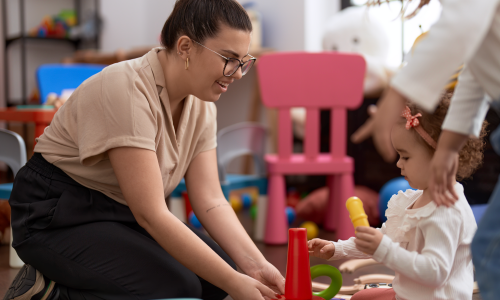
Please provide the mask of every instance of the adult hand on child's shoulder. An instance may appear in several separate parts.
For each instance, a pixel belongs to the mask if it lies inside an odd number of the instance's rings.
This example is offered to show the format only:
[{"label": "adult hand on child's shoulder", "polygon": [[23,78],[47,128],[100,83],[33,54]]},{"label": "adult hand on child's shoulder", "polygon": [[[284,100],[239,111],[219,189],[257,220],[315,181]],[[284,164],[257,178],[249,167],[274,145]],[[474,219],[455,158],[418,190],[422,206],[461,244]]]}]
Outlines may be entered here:
[{"label": "adult hand on child's shoulder", "polygon": [[381,231],[374,228],[368,227],[360,226],[356,228],[356,237],[355,241],[356,247],[359,251],[369,255],[373,255],[377,249],[382,240],[383,236]]},{"label": "adult hand on child's shoulder", "polygon": [[428,188],[431,199],[438,205],[444,205],[448,207],[453,206],[454,204],[459,198],[454,188],[456,176],[459,164],[459,152],[469,138],[468,135],[458,133],[447,130],[443,130],[438,141],[437,148],[431,161]]},{"label": "adult hand on child's shoulder", "polygon": [[329,259],[334,255],[335,251],[335,245],[330,241],[316,238],[309,241],[308,242],[309,253],[314,256],[320,258],[328,260]]}]

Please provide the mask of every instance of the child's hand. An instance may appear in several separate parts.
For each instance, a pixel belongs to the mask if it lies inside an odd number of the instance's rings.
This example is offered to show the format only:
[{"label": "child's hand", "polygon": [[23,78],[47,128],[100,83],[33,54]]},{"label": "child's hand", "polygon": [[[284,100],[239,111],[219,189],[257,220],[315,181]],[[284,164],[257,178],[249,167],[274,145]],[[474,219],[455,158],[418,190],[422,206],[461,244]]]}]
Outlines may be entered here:
[{"label": "child's hand", "polygon": [[316,238],[309,241],[308,242],[309,253],[314,256],[320,258],[325,259],[327,260],[331,258],[335,252],[335,245],[330,241],[329,241]]},{"label": "child's hand", "polygon": [[373,255],[378,247],[383,238],[383,234],[378,230],[374,228],[368,227],[360,226],[356,228],[356,236],[355,243],[357,249],[369,255]]}]

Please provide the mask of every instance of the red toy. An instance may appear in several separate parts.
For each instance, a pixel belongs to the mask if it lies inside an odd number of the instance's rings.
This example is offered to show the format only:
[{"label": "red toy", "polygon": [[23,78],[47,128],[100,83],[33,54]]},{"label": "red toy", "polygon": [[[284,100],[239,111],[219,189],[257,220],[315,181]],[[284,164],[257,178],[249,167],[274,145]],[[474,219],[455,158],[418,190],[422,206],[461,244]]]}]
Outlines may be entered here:
[{"label": "red toy", "polygon": [[[342,276],[336,268],[328,265],[317,265],[311,268],[309,262],[309,252],[307,244],[307,230],[304,228],[289,228],[289,237],[287,262],[285,292],[285,300],[329,300],[337,294],[342,285]],[[325,287],[324,291],[312,294],[312,279],[321,276],[327,276],[331,278],[331,282],[329,286]]]}]

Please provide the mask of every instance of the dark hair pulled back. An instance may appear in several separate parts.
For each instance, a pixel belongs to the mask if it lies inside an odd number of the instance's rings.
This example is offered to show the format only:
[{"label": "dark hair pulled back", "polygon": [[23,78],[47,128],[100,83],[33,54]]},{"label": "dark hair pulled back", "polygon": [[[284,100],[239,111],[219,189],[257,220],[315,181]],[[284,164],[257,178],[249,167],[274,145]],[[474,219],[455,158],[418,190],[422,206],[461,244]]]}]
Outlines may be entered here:
[{"label": "dark hair pulled back", "polygon": [[252,25],[248,15],[243,7],[236,0],[177,0],[172,12],[165,23],[161,33],[161,44],[169,51],[175,48],[176,42],[180,36],[185,35],[198,42],[203,43],[208,38],[216,36],[222,23],[232,28],[252,32]]}]

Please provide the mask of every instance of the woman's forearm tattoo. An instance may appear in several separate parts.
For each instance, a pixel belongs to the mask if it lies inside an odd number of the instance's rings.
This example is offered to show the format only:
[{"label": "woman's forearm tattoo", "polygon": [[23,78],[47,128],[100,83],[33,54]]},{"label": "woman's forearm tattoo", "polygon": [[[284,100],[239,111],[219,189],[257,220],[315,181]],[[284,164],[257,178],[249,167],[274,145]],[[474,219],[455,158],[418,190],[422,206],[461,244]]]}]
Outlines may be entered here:
[{"label": "woman's forearm tattoo", "polygon": [[216,208],[218,208],[223,206],[227,206],[231,205],[228,203],[224,203],[226,204],[219,204],[206,210],[207,213],[212,210]]}]

